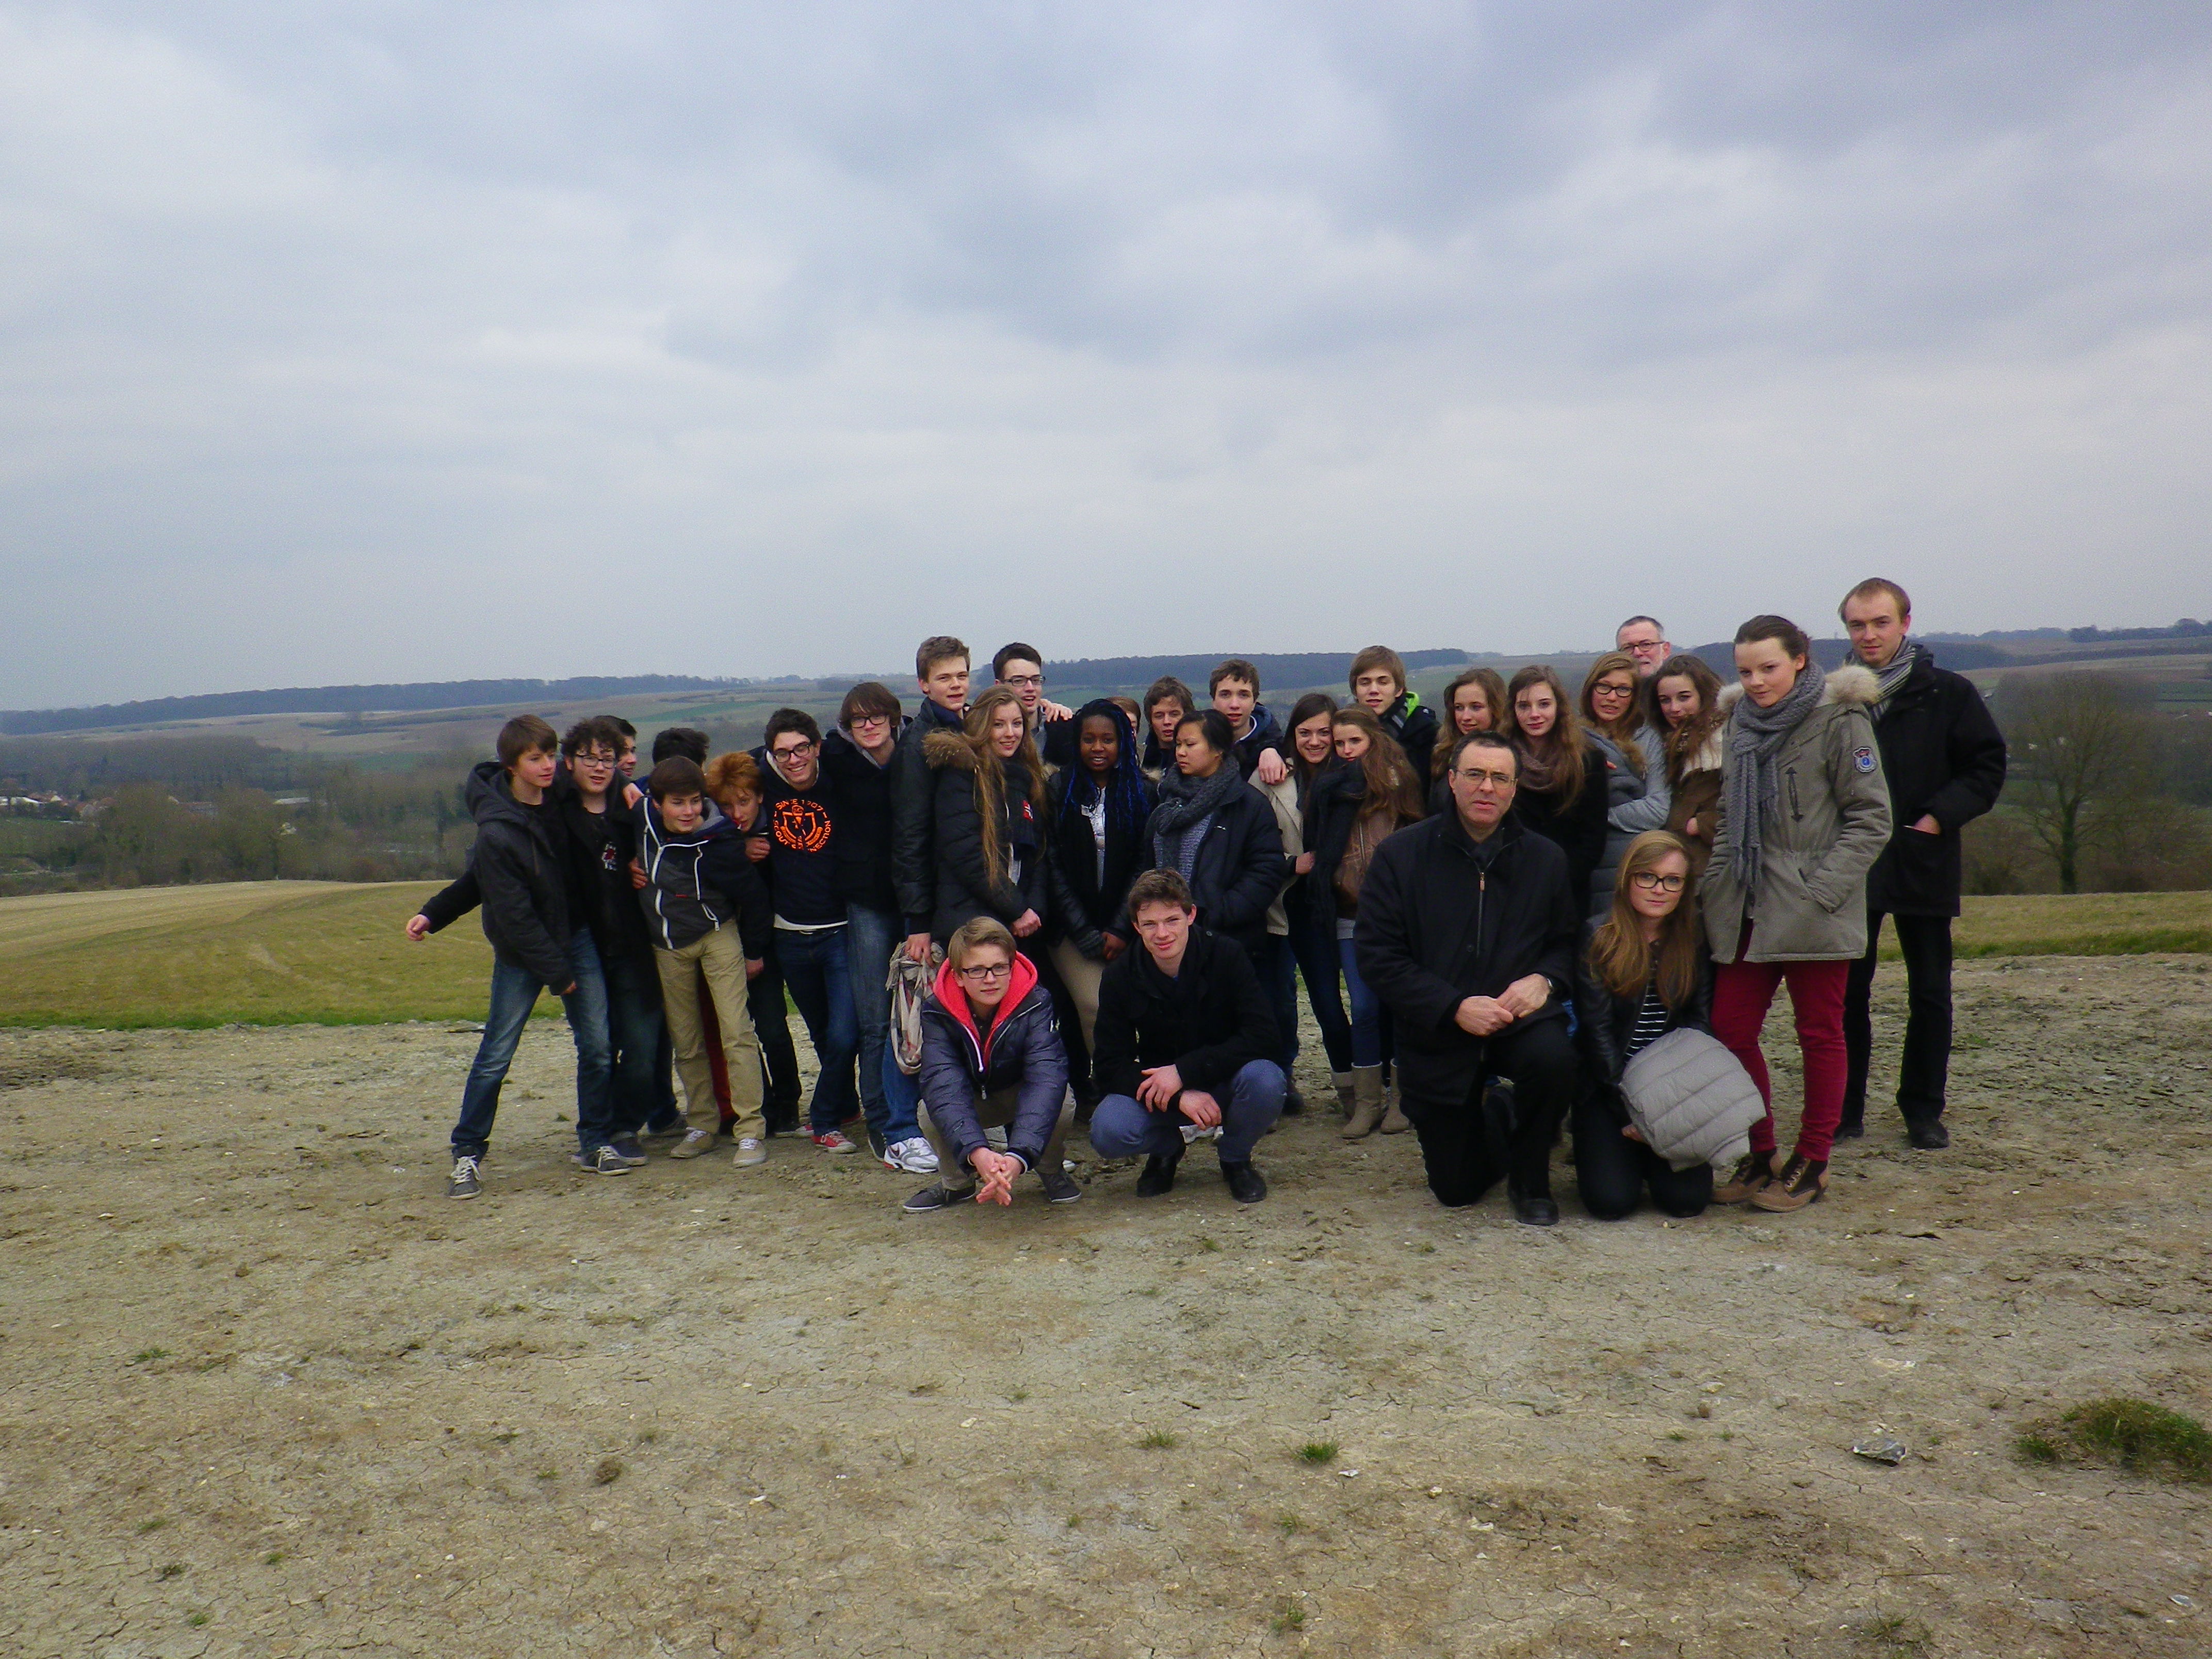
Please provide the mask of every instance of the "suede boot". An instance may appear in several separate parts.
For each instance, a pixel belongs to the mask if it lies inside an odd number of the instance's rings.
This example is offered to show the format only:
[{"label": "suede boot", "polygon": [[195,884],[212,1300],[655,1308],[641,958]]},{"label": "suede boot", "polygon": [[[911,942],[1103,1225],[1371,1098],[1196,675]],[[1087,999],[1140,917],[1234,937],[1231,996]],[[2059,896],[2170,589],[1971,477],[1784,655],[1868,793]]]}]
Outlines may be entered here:
[{"label": "suede boot", "polygon": [[1355,1109],[1354,1079],[1352,1073],[1348,1072],[1331,1072],[1331,1082],[1339,1100],[1340,1115],[1348,1117]]},{"label": "suede boot", "polygon": [[1358,1139],[1373,1133],[1382,1122],[1386,1111],[1381,1066],[1355,1067],[1352,1074],[1354,1095],[1353,1112],[1340,1133],[1345,1139]]}]

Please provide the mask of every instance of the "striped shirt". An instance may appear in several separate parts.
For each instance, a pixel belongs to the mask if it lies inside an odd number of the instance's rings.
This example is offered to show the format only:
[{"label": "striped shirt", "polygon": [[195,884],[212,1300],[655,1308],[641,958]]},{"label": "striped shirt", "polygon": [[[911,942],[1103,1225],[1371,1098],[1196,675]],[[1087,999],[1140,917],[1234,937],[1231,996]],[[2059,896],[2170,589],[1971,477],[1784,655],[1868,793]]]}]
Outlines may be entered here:
[{"label": "striped shirt", "polygon": [[1656,970],[1647,985],[1627,1041],[1624,1059],[1632,1057],[1650,1045],[1668,1030],[1670,1013],[1658,990]]}]

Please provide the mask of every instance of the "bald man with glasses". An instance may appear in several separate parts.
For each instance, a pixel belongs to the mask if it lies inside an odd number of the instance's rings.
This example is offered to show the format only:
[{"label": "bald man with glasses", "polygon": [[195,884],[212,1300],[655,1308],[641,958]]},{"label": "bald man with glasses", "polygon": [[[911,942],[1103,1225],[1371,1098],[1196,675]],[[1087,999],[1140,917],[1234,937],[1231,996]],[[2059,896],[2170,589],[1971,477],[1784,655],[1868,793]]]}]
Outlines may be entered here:
[{"label": "bald man with glasses", "polygon": [[[1459,739],[1446,773],[1453,809],[1391,836],[1376,848],[1361,892],[1354,946],[1360,972],[1394,1015],[1401,1106],[1418,1133],[1431,1193],[1449,1208],[1476,1203],[1503,1175],[1516,1219],[1527,1225],[1553,1225],[1559,1214],[1550,1188],[1550,1151],[1572,1097],[1577,1070],[1565,1015],[1583,905],[1558,844],[1526,829],[1513,814],[1519,761],[1504,739],[1479,732]],[[1510,1101],[1486,1084],[1499,1075],[1511,1081]]]}]

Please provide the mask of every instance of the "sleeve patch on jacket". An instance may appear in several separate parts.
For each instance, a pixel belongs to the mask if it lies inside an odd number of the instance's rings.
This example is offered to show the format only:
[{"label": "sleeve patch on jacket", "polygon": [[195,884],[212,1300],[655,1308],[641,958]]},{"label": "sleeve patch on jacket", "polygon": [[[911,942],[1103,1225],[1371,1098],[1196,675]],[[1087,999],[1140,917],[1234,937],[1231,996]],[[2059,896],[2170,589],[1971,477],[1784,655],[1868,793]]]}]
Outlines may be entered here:
[{"label": "sleeve patch on jacket", "polygon": [[1853,750],[1852,760],[1856,770],[1863,774],[1872,772],[1875,767],[1875,751],[1871,747],[1861,745]]}]

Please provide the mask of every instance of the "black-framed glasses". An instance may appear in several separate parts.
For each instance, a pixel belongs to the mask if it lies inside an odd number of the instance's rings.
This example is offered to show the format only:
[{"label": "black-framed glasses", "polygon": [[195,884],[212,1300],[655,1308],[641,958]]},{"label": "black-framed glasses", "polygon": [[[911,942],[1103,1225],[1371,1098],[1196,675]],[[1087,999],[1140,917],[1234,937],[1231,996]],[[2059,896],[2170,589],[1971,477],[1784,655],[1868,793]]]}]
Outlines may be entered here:
[{"label": "black-framed glasses", "polygon": [[770,749],[771,757],[780,762],[789,762],[811,751],[814,746],[811,742],[802,742],[796,744]]},{"label": "black-framed glasses", "polygon": [[574,768],[614,769],[618,763],[617,758],[603,751],[580,751],[570,757],[570,765]]},{"label": "black-framed glasses", "polygon": [[1009,976],[1012,971],[1011,963],[999,963],[960,968],[955,970],[958,976],[970,983],[981,983]]},{"label": "black-framed glasses", "polygon": [[1682,892],[1686,879],[1681,875],[1662,875],[1650,871],[1638,871],[1631,876],[1632,884],[1646,891],[1659,890],[1672,894]]}]

